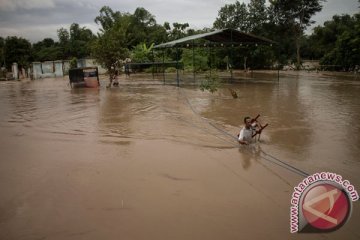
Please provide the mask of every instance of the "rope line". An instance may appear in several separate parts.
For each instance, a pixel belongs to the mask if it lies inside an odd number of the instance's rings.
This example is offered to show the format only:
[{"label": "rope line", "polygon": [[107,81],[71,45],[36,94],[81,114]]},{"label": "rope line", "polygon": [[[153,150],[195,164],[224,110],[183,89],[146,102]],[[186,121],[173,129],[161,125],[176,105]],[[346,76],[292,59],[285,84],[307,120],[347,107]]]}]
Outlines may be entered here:
[{"label": "rope line", "polygon": [[[305,177],[309,176],[310,174],[282,160],[268,153],[261,149],[260,148],[260,152],[264,155],[260,155],[261,158],[269,162],[288,170],[292,172],[302,176]],[[235,140],[237,141],[237,138],[233,135],[216,126],[216,125],[212,123],[207,119],[199,115],[190,102],[186,95],[180,87],[180,92],[184,97],[185,98],[188,105],[194,114],[198,116],[204,121],[211,126],[216,129],[224,135],[230,137]],[[246,148],[241,148],[246,150],[252,154],[254,153],[250,150],[251,149]],[[231,142],[231,145],[235,147],[242,147],[237,144],[236,145]]]}]

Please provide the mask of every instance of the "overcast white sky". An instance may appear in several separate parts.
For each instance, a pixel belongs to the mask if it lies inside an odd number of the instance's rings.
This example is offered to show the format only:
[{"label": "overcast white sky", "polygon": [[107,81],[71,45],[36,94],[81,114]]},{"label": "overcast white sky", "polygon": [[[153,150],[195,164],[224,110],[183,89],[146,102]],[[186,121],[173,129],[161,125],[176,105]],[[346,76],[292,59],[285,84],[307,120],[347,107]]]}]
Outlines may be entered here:
[{"label": "overcast white sky", "polygon": [[[85,0],[0,0],[0,36],[4,37],[9,36],[20,36],[34,42],[50,37],[57,40],[57,35],[56,30],[62,27],[69,28],[70,24],[75,22],[96,32],[98,28],[94,22],[94,18],[99,15],[100,8],[105,5],[109,6],[114,10],[133,13],[137,7],[143,7],[156,17],[157,23],[161,24],[165,21],[172,22],[189,23],[192,28],[199,29],[206,27],[211,27],[216,18],[220,8],[226,4],[234,3],[235,0],[150,0],[100,0],[95,1]],[[321,24],[325,21],[331,19],[333,15],[337,14],[339,15],[347,13],[352,15],[360,10],[358,0],[328,0],[324,5],[323,10],[312,18],[317,22],[315,25]],[[240,1],[248,4],[249,0]]]}]

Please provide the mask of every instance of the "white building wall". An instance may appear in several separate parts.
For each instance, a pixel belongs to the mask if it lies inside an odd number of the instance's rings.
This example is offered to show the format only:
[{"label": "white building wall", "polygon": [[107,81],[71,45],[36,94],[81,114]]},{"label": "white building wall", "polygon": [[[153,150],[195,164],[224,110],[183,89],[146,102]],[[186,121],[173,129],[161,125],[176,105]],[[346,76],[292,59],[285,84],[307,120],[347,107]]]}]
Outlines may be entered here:
[{"label": "white building wall", "polygon": [[19,75],[18,64],[17,63],[13,63],[12,66],[12,70],[13,76],[15,80],[19,79]]},{"label": "white building wall", "polygon": [[54,61],[55,71],[55,76],[58,77],[62,77],[63,75],[63,62],[60,60],[56,61]]}]

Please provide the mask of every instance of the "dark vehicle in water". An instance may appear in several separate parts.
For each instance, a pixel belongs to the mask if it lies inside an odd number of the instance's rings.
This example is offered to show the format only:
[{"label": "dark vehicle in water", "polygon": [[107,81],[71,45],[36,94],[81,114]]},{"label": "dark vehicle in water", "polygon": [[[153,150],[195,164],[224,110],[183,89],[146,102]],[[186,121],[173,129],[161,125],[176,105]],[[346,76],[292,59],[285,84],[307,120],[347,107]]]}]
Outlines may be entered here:
[{"label": "dark vehicle in water", "polygon": [[70,69],[69,72],[69,76],[70,84],[72,88],[85,87],[92,88],[96,88],[100,86],[99,78],[98,73],[98,68],[96,67],[84,67],[82,68],[78,68]]}]

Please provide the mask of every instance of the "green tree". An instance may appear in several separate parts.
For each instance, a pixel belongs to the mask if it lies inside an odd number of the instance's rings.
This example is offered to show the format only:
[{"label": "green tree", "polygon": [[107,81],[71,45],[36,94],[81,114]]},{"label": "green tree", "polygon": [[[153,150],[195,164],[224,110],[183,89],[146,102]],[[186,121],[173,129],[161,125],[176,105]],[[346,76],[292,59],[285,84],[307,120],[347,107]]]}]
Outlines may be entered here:
[{"label": "green tree", "polygon": [[215,71],[212,72],[207,74],[206,73],[205,80],[202,80],[199,87],[200,87],[200,90],[205,91],[205,90],[211,92],[209,93],[213,93],[217,91],[220,86],[221,88],[221,81],[217,72]]},{"label": "green tree", "polygon": [[59,45],[61,49],[62,53],[62,59],[69,59],[70,57],[70,35],[68,30],[64,28],[61,28],[57,30],[57,34],[59,41]]},{"label": "green tree", "polygon": [[151,57],[154,44],[151,44],[149,47],[145,44],[147,43],[141,43],[137,45],[132,52],[132,60],[135,62],[149,62],[153,61],[152,56]]},{"label": "green tree", "polygon": [[101,64],[108,71],[110,79],[110,85],[121,60],[123,60],[129,56],[129,51],[127,47],[128,34],[127,35],[131,21],[129,14],[122,14],[119,12],[114,12],[108,7],[103,7],[100,11],[100,16],[95,18],[95,22],[99,23],[103,27],[99,30],[102,32],[99,34],[97,39],[93,41],[92,46],[92,55],[96,58],[97,62]]},{"label": "green tree", "polygon": [[248,8],[245,3],[241,3],[237,1],[233,4],[227,4],[219,10],[218,15],[213,25],[215,29],[219,29],[230,28],[245,32],[249,32],[250,29],[249,16]]},{"label": "green tree", "polygon": [[281,64],[288,64],[289,60],[292,62],[296,62],[296,47],[294,43],[294,38],[293,31],[286,26],[282,25],[276,24],[272,15],[270,13],[269,18],[269,22],[265,23],[263,26],[262,34],[261,35],[278,43],[278,44],[272,46],[274,55],[276,60]]},{"label": "green tree", "polygon": [[81,58],[82,58],[86,57],[90,55],[90,46],[92,39],[93,41],[95,37],[93,34],[91,30],[84,27],[80,27],[78,23],[72,23],[70,27],[70,52],[72,57]]},{"label": "green tree", "polygon": [[62,50],[58,43],[56,43],[53,39],[49,38],[48,38],[43,39],[43,40],[33,44],[32,47],[32,60],[39,61],[50,61],[62,59]]},{"label": "green tree", "polygon": [[74,57],[70,60],[70,69],[78,68],[77,67],[77,59],[78,58]]},{"label": "green tree", "polygon": [[5,68],[5,39],[1,37],[0,38],[0,67],[4,66]]},{"label": "green tree", "polygon": [[[193,54],[193,50],[191,49],[184,49],[181,60],[183,63],[186,70],[193,71],[193,67],[195,67],[195,71],[197,72],[201,71],[205,71],[209,69],[208,63],[209,55],[209,51],[205,48],[195,48],[194,51],[194,57]],[[196,66],[193,66],[193,62],[194,64]]]},{"label": "green tree", "polygon": [[[274,26],[270,24],[269,17],[269,12],[265,4],[265,0],[251,0],[249,4],[241,3],[237,1],[233,4],[227,4],[220,9],[218,16],[213,25],[215,29],[232,28],[243,32],[247,32],[273,39],[272,31],[269,31],[270,27]],[[249,64],[253,68],[260,68],[272,64],[267,60],[274,60],[273,52],[267,48],[262,47],[251,44],[244,44],[244,46],[231,49],[231,54],[229,51],[219,50],[215,58],[215,62],[222,64],[224,64],[224,60],[221,61],[217,58],[226,59],[228,61],[232,60],[232,66],[237,68],[242,67],[247,68]]]},{"label": "green tree", "polygon": [[11,37],[7,37],[5,41],[5,49],[6,69],[10,69],[13,62],[14,64],[14,62],[18,63],[19,68],[23,67],[23,68],[27,69],[29,66],[31,54],[31,43],[27,40],[23,38],[14,36]]},{"label": "green tree", "polygon": [[315,22],[311,20],[311,17],[322,9],[322,2],[327,0],[270,0],[271,5],[270,8],[276,24],[282,25],[283,27],[291,30],[294,37],[296,49],[296,56],[297,66],[299,67],[301,63],[300,48],[300,42],[304,34],[305,28]]},{"label": "green tree", "polygon": [[123,14],[122,13],[118,11],[114,12],[109,6],[103,6],[100,10],[100,15],[95,18],[95,23],[101,26],[100,32],[104,32],[112,29],[116,22],[120,21],[123,16]]},{"label": "green tree", "polygon": [[[189,25],[188,23],[180,23],[176,22],[172,24],[172,28],[170,24],[171,23],[165,22],[163,27],[166,29],[166,37],[167,41],[171,41],[179,39],[185,37],[189,35],[189,30],[191,29],[188,29]],[[174,61],[180,60],[183,53],[183,49],[167,49],[166,51],[168,56]]]},{"label": "green tree", "polygon": [[189,26],[189,24],[187,23],[180,23],[176,22],[172,24],[172,28],[171,28],[169,23],[167,22],[165,22],[164,26],[167,31],[167,37],[169,41],[174,40],[182,38],[187,36],[187,29]]},{"label": "green tree", "polygon": [[356,14],[352,16],[348,15],[337,16],[337,15],[333,16],[333,19],[324,23],[324,26],[319,26],[314,29],[314,33],[308,38],[308,44],[312,47],[309,47],[308,52],[320,59],[322,64],[327,65],[335,65],[345,70],[350,70],[355,68],[360,63],[360,14]]},{"label": "green tree", "polygon": [[249,4],[248,5],[248,16],[249,32],[256,34],[263,34],[263,30],[264,24],[268,23],[268,15],[267,8],[265,4],[265,0],[251,0]]},{"label": "green tree", "polygon": [[149,12],[146,9],[142,8],[137,8],[134,12],[130,17],[130,22],[128,38],[128,47],[130,48],[137,45],[141,43],[150,44],[151,44],[152,39],[150,39],[149,35],[152,31],[150,29],[156,25],[155,17]]},{"label": "green tree", "polygon": [[82,27],[77,23],[73,23],[70,27],[69,32],[67,29],[63,28],[58,29],[57,32],[59,40],[59,46],[62,53],[62,59],[71,59],[72,57],[81,58],[85,57],[90,56],[91,47],[91,42],[96,38],[90,29],[85,28],[87,27]]}]

